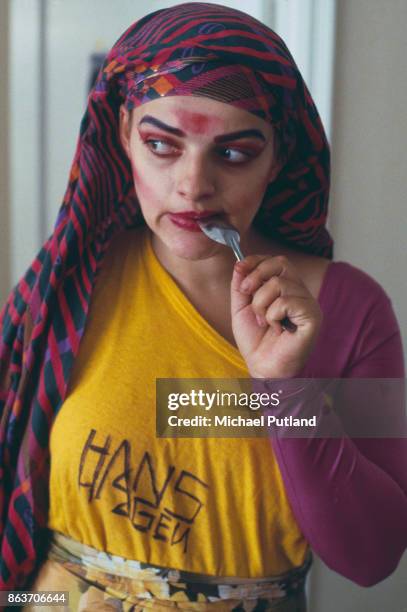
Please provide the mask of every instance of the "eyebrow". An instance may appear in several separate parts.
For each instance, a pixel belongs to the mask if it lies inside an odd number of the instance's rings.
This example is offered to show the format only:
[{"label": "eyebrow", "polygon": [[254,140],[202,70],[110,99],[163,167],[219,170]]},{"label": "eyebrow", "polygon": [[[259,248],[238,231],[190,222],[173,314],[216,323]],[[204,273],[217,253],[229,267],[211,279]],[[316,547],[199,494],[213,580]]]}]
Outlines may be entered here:
[{"label": "eyebrow", "polygon": [[[222,143],[247,137],[254,137],[266,142],[266,138],[260,130],[256,129],[247,129],[217,136],[213,139],[217,143]],[[185,132],[177,128],[170,126],[150,115],[145,115],[139,122],[139,126],[145,123],[153,125],[164,131],[177,136],[182,137],[186,136]]]}]

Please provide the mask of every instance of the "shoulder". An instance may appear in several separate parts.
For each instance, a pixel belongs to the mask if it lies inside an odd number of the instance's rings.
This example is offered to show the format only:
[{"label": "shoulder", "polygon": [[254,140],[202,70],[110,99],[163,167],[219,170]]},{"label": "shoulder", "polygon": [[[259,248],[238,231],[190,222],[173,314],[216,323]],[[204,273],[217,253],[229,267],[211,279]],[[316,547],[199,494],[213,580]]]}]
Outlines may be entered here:
[{"label": "shoulder", "polygon": [[320,296],[320,305],[324,316],[325,324],[330,330],[335,329],[335,333],[343,343],[344,338],[357,338],[361,347],[376,345],[393,336],[399,336],[399,327],[390,297],[380,283],[365,271],[349,263],[340,261],[330,263]]},{"label": "shoulder", "polygon": [[366,272],[354,265],[344,261],[332,261],[326,258],[308,254],[289,247],[284,243],[269,240],[260,235],[257,246],[261,248],[263,252],[273,255],[284,255],[297,270],[302,280],[312,295],[326,306],[328,304],[337,310],[341,306],[346,306],[364,303],[365,308],[372,304],[385,301],[390,302],[389,298],[380,283]]},{"label": "shoulder", "polygon": [[320,293],[319,302],[323,316],[320,333],[311,361],[310,370],[316,377],[392,377],[403,376],[403,363],[401,339],[399,327],[390,298],[379,282],[366,272],[356,266],[343,261],[333,261],[328,264]]},{"label": "shoulder", "polygon": [[356,266],[344,261],[332,261],[328,265],[321,293],[321,298],[328,300],[341,298],[366,304],[373,304],[379,301],[389,301],[389,297],[380,283],[369,274]]},{"label": "shoulder", "polygon": [[297,263],[297,269],[301,272],[304,282],[310,291],[319,302],[326,323],[330,326],[334,325],[341,334],[350,334],[353,329],[355,333],[363,327],[384,326],[393,331],[397,328],[397,324],[391,300],[382,285],[368,273],[356,266],[344,261],[331,261],[323,258],[311,256],[300,256]]},{"label": "shoulder", "polygon": [[390,297],[380,283],[366,272],[355,266],[346,262],[331,262],[321,296],[320,304],[323,315],[323,329],[322,338],[332,350],[337,350],[340,358],[346,356],[344,373],[348,376],[359,377],[404,377],[404,363],[402,342],[399,325]]},{"label": "shoulder", "polygon": [[252,246],[253,252],[260,252],[274,256],[283,256],[294,266],[304,284],[313,296],[317,300],[330,262],[331,261],[325,258],[307,254],[299,250],[296,250],[284,243],[270,239],[256,232],[255,237],[255,244]]}]

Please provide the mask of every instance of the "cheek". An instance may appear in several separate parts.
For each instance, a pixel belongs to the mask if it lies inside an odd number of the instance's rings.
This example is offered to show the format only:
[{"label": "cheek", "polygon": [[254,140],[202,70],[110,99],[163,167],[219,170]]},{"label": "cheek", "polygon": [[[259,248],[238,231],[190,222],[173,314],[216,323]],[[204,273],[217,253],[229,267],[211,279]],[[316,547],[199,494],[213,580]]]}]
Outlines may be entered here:
[{"label": "cheek", "polygon": [[132,171],[135,190],[139,200],[142,205],[150,205],[160,200],[160,182],[154,181],[151,176],[150,178],[147,171],[139,171],[132,162]]},{"label": "cheek", "polygon": [[233,186],[233,194],[231,191],[230,195],[235,198],[236,205],[239,209],[243,208],[244,209],[250,208],[251,209],[257,206],[261,201],[269,183],[268,173],[262,172],[260,175],[256,173],[254,175],[246,177],[244,181],[237,180]]},{"label": "cheek", "polygon": [[253,196],[252,201],[253,199],[252,209],[260,206],[267,189],[270,182],[270,172],[268,168],[266,168],[257,176],[257,180],[252,183],[255,187],[252,192]]},{"label": "cheek", "polygon": [[263,172],[260,177],[258,175],[249,177],[244,181],[236,181],[234,187],[229,191],[227,201],[228,201],[227,212],[230,216],[231,222],[244,231],[250,226],[260,207],[269,181]]}]

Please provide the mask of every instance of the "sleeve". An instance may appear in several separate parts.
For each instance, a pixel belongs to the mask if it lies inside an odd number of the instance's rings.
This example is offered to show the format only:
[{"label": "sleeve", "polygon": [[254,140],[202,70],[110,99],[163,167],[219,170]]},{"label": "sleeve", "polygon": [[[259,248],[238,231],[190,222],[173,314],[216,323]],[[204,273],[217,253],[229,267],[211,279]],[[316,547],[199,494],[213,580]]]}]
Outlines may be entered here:
[{"label": "sleeve", "polygon": [[[348,436],[335,411],[327,411],[325,398],[310,381],[306,381],[307,388],[298,393],[298,408],[301,412],[301,402],[313,402],[313,410],[325,419],[325,424],[335,435],[331,437],[283,438],[272,436],[271,441],[294,514],[303,533],[312,548],[331,569],[362,586],[371,586],[389,576],[396,568],[407,546],[407,437],[404,412],[404,395],[402,399],[403,429],[398,438],[352,438]],[[358,338],[360,348],[353,363],[349,363],[346,376],[350,378],[404,378],[404,370],[402,346],[398,325],[389,299],[384,292],[370,311],[363,330],[364,338]],[[360,398],[351,385],[344,398],[348,413],[355,409]],[[369,407],[379,411],[387,410],[385,405]],[[295,382],[282,380],[283,386]],[[370,397],[369,402],[375,402],[375,397]]]}]

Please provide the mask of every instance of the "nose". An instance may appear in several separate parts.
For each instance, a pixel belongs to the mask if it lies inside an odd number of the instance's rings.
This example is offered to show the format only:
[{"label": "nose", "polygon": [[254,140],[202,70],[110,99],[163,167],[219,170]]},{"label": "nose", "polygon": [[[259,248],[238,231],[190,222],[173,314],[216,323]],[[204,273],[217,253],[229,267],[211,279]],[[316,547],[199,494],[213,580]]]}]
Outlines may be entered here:
[{"label": "nose", "polygon": [[184,163],[180,164],[178,169],[177,192],[185,199],[192,202],[196,202],[210,198],[215,192],[215,178],[213,170],[210,163],[201,155],[191,155],[185,158]]}]

